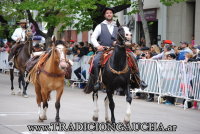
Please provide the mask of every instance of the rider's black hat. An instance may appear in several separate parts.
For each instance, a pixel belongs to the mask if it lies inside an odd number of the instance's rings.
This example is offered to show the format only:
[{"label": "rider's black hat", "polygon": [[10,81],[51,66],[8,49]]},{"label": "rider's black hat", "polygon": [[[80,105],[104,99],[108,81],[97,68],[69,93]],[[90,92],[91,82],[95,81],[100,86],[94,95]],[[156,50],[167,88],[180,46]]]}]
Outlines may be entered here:
[{"label": "rider's black hat", "polygon": [[102,14],[104,15],[107,10],[111,10],[113,13],[114,15],[115,11],[113,8],[109,7],[105,7],[103,10]]}]

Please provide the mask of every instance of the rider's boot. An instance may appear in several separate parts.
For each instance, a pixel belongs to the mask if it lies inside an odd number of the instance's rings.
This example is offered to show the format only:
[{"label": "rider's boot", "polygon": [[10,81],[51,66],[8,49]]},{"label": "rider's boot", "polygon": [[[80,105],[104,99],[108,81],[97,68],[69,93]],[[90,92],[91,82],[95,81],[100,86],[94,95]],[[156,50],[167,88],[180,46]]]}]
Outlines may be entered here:
[{"label": "rider's boot", "polygon": [[135,73],[131,75],[131,88],[141,88],[143,90],[148,86],[144,81],[140,79],[139,72],[137,73]]},{"label": "rider's boot", "polygon": [[95,82],[94,87],[94,91],[98,91],[100,88],[99,75],[99,69],[100,71],[99,67],[95,67],[97,68],[94,68],[94,75],[95,79],[94,77],[95,81],[94,84]]},{"label": "rider's boot", "polygon": [[140,86],[143,91],[148,85],[142,80],[141,81]]}]

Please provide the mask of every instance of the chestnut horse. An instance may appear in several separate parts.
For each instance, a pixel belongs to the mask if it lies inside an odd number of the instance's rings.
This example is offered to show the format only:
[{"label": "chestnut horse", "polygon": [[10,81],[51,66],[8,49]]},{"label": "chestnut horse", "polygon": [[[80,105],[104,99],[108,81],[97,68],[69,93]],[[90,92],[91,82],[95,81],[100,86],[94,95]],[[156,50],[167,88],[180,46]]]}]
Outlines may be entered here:
[{"label": "chestnut horse", "polygon": [[[66,47],[62,44],[55,45],[53,44],[51,51],[43,57],[42,56],[38,62],[30,72],[28,75],[30,82],[34,83],[36,95],[36,99],[39,109],[39,120],[42,121],[47,119],[46,113],[48,106],[48,102],[50,94],[52,90],[56,90],[56,100],[55,105],[56,111],[57,111],[55,120],[58,122],[60,120],[59,113],[60,105],[60,101],[63,91],[64,87],[65,71],[66,69],[71,67],[69,63],[66,63]],[[41,106],[42,102],[43,104],[42,108]]]}]

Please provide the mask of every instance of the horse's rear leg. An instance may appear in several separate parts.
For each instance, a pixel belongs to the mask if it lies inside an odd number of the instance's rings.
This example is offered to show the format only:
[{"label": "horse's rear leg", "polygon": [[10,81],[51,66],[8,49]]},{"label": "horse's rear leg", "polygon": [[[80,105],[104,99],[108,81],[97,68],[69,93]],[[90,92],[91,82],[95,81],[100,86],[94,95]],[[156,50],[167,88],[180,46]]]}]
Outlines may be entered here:
[{"label": "horse's rear leg", "polygon": [[18,81],[19,88],[18,95],[22,95],[21,84],[22,86],[22,76],[23,75],[19,74]]},{"label": "horse's rear leg", "polygon": [[114,112],[115,104],[113,98],[113,96],[114,92],[113,92],[109,90],[108,90],[107,94],[109,101],[109,106],[111,113],[111,119],[112,123],[115,123],[115,119]]},{"label": "horse's rear leg", "polygon": [[27,84],[25,81],[24,76],[25,76],[24,73],[20,73],[20,76],[23,88],[23,95],[26,99],[28,96],[26,92],[26,89],[28,85]]},{"label": "horse's rear leg", "polygon": [[131,110],[131,108],[132,96],[129,88],[126,88],[128,89],[124,92],[126,92],[126,96],[127,108],[124,120],[124,123],[127,124],[130,122]]},{"label": "horse's rear leg", "polygon": [[94,92],[93,91],[93,96],[94,108],[93,119],[94,121],[98,121],[98,117],[99,115],[98,114],[99,110],[97,101],[98,99],[98,91]]},{"label": "horse's rear leg", "polygon": [[[55,121],[58,122],[60,121],[60,117],[59,118],[60,100],[63,92],[63,89],[62,90],[57,90],[57,95],[56,96],[55,108],[56,108],[56,117],[55,117]],[[64,87],[63,87],[64,88]]]},{"label": "horse's rear leg", "polygon": [[11,87],[11,94],[14,95],[15,95],[15,93],[13,89],[14,89],[13,83],[14,77],[14,69],[10,69],[10,73]]}]

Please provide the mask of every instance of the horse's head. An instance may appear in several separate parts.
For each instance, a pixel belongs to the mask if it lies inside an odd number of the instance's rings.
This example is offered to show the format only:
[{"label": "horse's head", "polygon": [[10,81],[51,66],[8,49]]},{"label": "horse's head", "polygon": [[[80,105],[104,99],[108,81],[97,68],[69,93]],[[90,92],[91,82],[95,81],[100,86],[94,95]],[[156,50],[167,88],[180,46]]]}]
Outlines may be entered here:
[{"label": "horse's head", "polygon": [[63,70],[64,70],[70,66],[66,63],[66,54],[67,50],[65,45],[63,44],[58,44],[55,46],[55,50],[58,55],[59,59],[59,68]]},{"label": "horse's head", "polygon": [[132,33],[130,32],[128,27],[126,26],[120,26],[119,22],[118,25],[117,23],[118,29],[117,40],[119,41],[119,45],[123,45],[127,46],[131,45],[132,37]]},{"label": "horse's head", "polygon": [[30,25],[26,30],[26,40],[28,40],[32,39],[33,35]]}]

